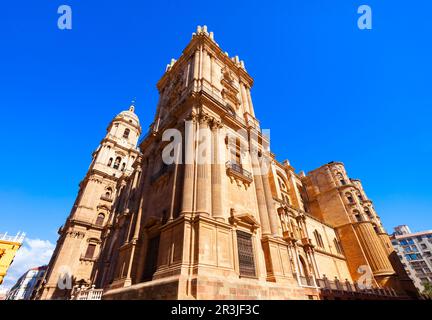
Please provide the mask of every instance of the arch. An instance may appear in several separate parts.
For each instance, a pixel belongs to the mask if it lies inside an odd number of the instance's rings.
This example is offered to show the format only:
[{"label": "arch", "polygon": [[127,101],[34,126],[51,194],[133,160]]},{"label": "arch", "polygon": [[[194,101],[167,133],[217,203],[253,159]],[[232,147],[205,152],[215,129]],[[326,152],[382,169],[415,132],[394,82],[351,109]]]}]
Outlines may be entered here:
[{"label": "arch", "polygon": [[105,196],[109,198],[112,196],[113,191],[111,187],[107,187],[105,190]]},{"label": "arch", "polygon": [[363,221],[363,218],[361,214],[358,210],[354,210],[353,213],[354,216],[357,222],[359,222]]},{"label": "arch", "polygon": [[282,175],[278,172],[277,174],[277,178],[280,189],[282,201],[283,200],[286,204],[291,205],[291,203],[289,193],[289,186],[288,184]]},{"label": "arch", "polygon": [[324,248],[324,246],[321,234],[316,230],[315,229],[313,233],[318,247],[323,248]]},{"label": "arch", "polygon": [[336,175],[336,176],[339,181],[340,185],[346,185],[346,181],[345,181],[344,177],[341,172],[337,172]]},{"label": "arch", "polygon": [[351,193],[350,192],[346,192],[345,195],[346,198],[349,204],[350,202],[350,204],[354,203],[354,199]]},{"label": "arch", "polygon": [[126,163],[123,163],[122,166],[121,171],[125,171],[126,165]]},{"label": "arch", "polygon": [[88,259],[93,260],[95,255],[95,253],[97,246],[95,243],[89,243],[86,250],[85,255],[84,254],[85,259]]},{"label": "arch", "polygon": [[333,241],[335,248],[337,252],[337,253],[342,254],[343,254],[342,248],[338,239],[336,238],[334,238]]},{"label": "arch", "polygon": [[300,266],[300,275],[304,277],[309,277],[309,270],[307,264],[304,259],[300,254],[299,256]]},{"label": "arch", "polygon": [[123,134],[123,138],[128,139],[130,134],[130,129],[126,128]]},{"label": "arch", "polygon": [[104,223],[105,218],[105,214],[101,213],[99,213],[96,220],[95,224],[99,226],[102,226]]},{"label": "arch", "polygon": [[113,162],[113,158],[110,158],[107,164],[110,168]]},{"label": "arch", "polygon": [[114,164],[113,168],[118,170],[120,166],[121,161],[122,161],[121,157],[117,157],[114,163]]}]

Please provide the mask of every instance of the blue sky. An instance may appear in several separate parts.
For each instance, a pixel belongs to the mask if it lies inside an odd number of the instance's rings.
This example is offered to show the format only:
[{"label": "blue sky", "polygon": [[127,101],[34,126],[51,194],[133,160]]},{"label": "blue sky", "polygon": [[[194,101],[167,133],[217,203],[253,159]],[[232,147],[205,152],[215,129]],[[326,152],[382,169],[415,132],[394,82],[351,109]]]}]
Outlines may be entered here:
[{"label": "blue sky", "polygon": [[[224,50],[243,59],[256,82],[252,92],[256,113],[263,128],[271,128],[271,146],[280,161],[289,158],[295,169],[308,171],[332,160],[344,162],[350,176],[361,179],[388,231],[397,224],[409,224],[413,230],[432,229],[432,175],[429,169],[432,154],[431,111],[432,44],[430,40],[432,3],[428,1],[348,1],[295,0],[255,4],[248,1],[189,1],[179,5],[172,1],[158,1],[152,4],[139,1],[86,1],[9,1],[3,5],[0,14],[0,84],[2,177],[0,181],[0,232],[26,231],[29,238],[56,241],[58,228],[62,225],[74,201],[80,180],[84,177],[94,150],[103,136],[111,118],[127,107],[132,98],[136,97],[137,112],[145,129],[152,121],[158,97],[155,85],[171,58],[178,58],[198,25],[206,24]],[[57,7],[63,4],[71,5],[73,12],[73,29],[68,31],[57,29]],[[357,29],[357,8],[364,3],[370,5],[373,13],[373,30]]]}]

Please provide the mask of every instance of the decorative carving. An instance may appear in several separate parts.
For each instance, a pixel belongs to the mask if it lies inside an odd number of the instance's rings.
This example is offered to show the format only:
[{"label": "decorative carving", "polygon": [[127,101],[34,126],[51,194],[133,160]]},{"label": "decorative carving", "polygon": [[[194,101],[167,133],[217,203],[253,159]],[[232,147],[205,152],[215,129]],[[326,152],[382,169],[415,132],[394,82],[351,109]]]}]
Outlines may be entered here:
[{"label": "decorative carving", "polygon": [[243,169],[243,167],[236,163],[231,161],[227,161],[229,162],[226,162],[226,171],[231,181],[231,183],[236,182],[238,186],[242,186],[241,185],[242,182],[247,190],[253,180],[252,175],[249,171]]},{"label": "decorative carving", "polygon": [[240,99],[238,98],[239,90],[238,86],[235,82],[234,80],[234,76],[230,70],[229,71],[227,67],[225,67],[221,70],[222,74],[222,78],[221,83],[223,87],[222,92],[222,96],[228,103],[229,107],[235,106],[235,109],[238,109],[241,103]]},{"label": "decorative carving", "polygon": [[85,237],[85,233],[80,231],[71,230],[71,231],[66,232],[66,235],[72,238],[84,239],[83,238]]},{"label": "decorative carving", "polygon": [[246,213],[238,214],[234,208],[231,208],[229,222],[233,225],[237,227],[237,226],[241,226],[245,227],[249,229],[254,233],[260,225],[259,223],[253,215],[249,213]]}]

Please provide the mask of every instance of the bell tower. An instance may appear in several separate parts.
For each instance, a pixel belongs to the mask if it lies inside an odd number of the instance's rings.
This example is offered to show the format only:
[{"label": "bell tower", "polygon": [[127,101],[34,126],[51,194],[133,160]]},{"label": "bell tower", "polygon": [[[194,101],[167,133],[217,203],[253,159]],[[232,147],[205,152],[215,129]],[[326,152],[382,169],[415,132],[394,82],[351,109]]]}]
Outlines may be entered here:
[{"label": "bell tower", "polygon": [[[90,285],[93,268],[98,259],[101,244],[110,224],[110,217],[117,192],[117,182],[122,178],[128,177],[133,171],[132,165],[140,154],[137,144],[141,131],[139,119],[134,111],[135,107],[133,102],[129,109],[118,114],[110,123],[107,129],[107,133],[96,150],[92,153],[92,161],[85,177],[80,184],[78,194],[69,216],[64,225],[59,230],[59,237],[56,248],[49,264],[45,279],[44,286],[40,293],[40,299],[60,299],[67,298],[70,293],[67,277],[72,280],[69,284],[76,285]],[[63,283],[66,287],[58,286],[59,282]]]}]

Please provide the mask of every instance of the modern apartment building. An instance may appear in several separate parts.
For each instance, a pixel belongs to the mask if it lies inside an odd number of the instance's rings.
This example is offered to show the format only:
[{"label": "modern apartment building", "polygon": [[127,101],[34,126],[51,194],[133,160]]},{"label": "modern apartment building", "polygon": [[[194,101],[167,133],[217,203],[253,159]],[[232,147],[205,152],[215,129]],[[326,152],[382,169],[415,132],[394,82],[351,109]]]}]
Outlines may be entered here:
[{"label": "modern apartment building", "polygon": [[424,289],[423,284],[427,282],[432,283],[432,230],[412,233],[407,225],[402,225],[394,228],[395,232],[392,237],[392,243],[400,259],[408,274],[421,293]]}]

